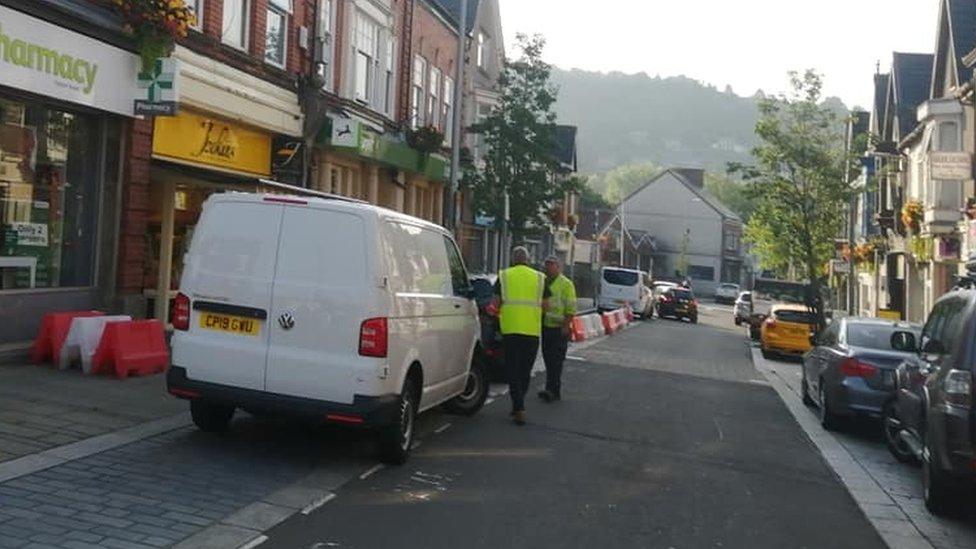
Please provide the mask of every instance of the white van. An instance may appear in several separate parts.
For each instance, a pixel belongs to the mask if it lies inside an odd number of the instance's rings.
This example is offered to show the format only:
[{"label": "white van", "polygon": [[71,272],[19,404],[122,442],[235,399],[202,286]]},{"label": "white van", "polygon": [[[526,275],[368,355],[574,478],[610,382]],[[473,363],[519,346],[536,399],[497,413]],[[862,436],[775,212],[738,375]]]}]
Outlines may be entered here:
[{"label": "white van", "polygon": [[290,413],[335,423],[376,428],[384,462],[403,463],[413,440],[415,413],[446,403],[454,413],[473,414],[483,406],[488,387],[479,344],[480,325],[462,259],[450,233],[435,224],[351,200],[236,193],[214,195],[206,201],[190,247],[173,313],[172,365],[166,378],[170,394],[189,400],[193,421],[204,431],[226,430],[235,409]]},{"label": "white van", "polygon": [[650,290],[644,283],[644,273],[639,270],[617,267],[601,267],[600,288],[597,298],[597,308],[601,310],[610,310],[617,309],[628,304],[636,314],[645,317],[649,317],[653,309],[653,303]]}]

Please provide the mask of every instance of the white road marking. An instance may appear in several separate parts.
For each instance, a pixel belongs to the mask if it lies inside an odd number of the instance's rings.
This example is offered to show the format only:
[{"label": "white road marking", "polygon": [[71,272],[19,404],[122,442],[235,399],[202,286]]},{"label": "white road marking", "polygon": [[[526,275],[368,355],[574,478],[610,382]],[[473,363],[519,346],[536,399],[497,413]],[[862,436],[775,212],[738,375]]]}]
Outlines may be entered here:
[{"label": "white road marking", "polygon": [[[437,428],[434,432],[436,434],[440,434],[442,433],[452,426],[452,424],[451,423],[447,423]],[[486,398],[486,402],[487,404],[487,400]]]},{"label": "white road marking", "polygon": [[495,399],[493,398],[488,398],[485,400],[485,404],[487,405],[493,403]]},{"label": "white road marking", "polygon": [[713,422],[715,425],[718,432],[719,440],[720,441],[724,441],[724,435],[722,430],[718,422],[717,418],[713,417]]},{"label": "white road marking", "polygon": [[586,359],[582,357],[566,355],[568,356],[564,357],[568,360],[579,361],[585,361]]},{"label": "white road marking", "polygon": [[336,497],[336,494],[330,493],[325,496],[314,501],[302,509],[301,512],[304,515],[308,515],[315,510],[321,507]]},{"label": "white road marking", "polygon": [[770,385],[767,381],[763,380],[756,379],[752,379],[748,381],[748,383],[758,385],[764,386],[768,386]]},{"label": "white road marking", "polygon": [[358,476],[360,480],[364,480],[370,476],[381,470],[385,467],[384,464],[377,464]]},{"label": "white road marking", "polygon": [[258,546],[262,544],[269,539],[266,535],[259,535],[259,536],[246,543],[237,549],[253,549]]}]

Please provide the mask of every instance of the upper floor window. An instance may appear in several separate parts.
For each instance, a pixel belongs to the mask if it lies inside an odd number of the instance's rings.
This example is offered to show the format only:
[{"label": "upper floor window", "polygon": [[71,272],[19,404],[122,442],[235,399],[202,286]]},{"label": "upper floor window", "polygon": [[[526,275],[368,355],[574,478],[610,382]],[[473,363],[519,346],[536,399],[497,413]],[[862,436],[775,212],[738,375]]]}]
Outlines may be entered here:
[{"label": "upper floor window", "polygon": [[441,80],[442,72],[437,67],[431,67],[430,71],[428,100],[427,113],[429,125],[439,128],[441,126],[440,115],[440,104],[439,99],[441,92]]},{"label": "upper floor window", "polygon": [[222,21],[222,42],[233,47],[240,49],[246,49],[247,42],[248,18],[249,9],[248,0],[224,0],[223,4]]},{"label": "upper floor window", "polygon": [[190,27],[199,30],[202,28],[203,20],[204,0],[185,0],[186,6],[195,14],[195,23]]},{"label": "upper floor window", "polygon": [[952,152],[959,150],[958,123],[951,121],[946,121],[939,124],[938,132],[939,138],[939,151]]},{"label": "upper floor window", "polygon": [[384,112],[388,114],[392,114],[394,109],[395,77],[394,66],[395,68],[395,40],[390,36],[385,45],[385,67],[383,83],[384,101]]},{"label": "upper floor window", "polygon": [[483,32],[479,31],[476,38],[476,63],[479,68],[486,68],[488,54],[489,42],[487,35]]},{"label": "upper floor window", "polygon": [[417,55],[414,59],[411,92],[411,126],[416,129],[424,124],[424,86],[427,69],[427,61],[421,56]]},{"label": "upper floor window", "polygon": [[376,70],[378,55],[379,28],[376,22],[362,12],[357,12],[354,39],[355,58],[354,62],[355,78],[355,99],[372,104],[375,94]]},{"label": "upper floor window", "polygon": [[281,68],[285,67],[287,47],[287,21],[291,0],[268,0],[267,8],[266,25],[265,59],[268,63]]},{"label": "upper floor window", "polygon": [[332,89],[333,83],[332,73],[333,61],[333,38],[334,34],[333,19],[333,0],[321,0],[318,13],[317,34],[317,50],[316,61],[318,64],[318,72],[324,83],[323,87],[327,89]]}]

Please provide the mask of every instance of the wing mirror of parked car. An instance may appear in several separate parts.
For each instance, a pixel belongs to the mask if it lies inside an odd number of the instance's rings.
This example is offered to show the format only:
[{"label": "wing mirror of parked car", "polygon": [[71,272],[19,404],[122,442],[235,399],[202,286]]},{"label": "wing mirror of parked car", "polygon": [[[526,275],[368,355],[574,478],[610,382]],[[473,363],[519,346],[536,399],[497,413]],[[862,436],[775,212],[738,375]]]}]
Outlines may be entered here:
[{"label": "wing mirror of parked car", "polygon": [[917,344],[915,336],[913,333],[905,331],[897,331],[891,334],[890,343],[891,347],[893,350],[905,352],[913,352],[917,350]]},{"label": "wing mirror of parked car", "polygon": [[939,341],[935,339],[927,339],[923,341],[920,351],[921,354],[926,355],[938,355],[945,354],[945,346]]}]

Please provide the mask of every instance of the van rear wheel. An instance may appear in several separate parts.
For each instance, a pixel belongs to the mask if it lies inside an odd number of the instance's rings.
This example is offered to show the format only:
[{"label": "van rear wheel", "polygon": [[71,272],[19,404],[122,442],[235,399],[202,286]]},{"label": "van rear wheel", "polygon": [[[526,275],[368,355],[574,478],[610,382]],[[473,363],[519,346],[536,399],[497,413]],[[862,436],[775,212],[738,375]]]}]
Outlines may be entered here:
[{"label": "van rear wheel", "polygon": [[383,463],[391,465],[401,465],[407,461],[413,443],[419,395],[419,388],[414,381],[408,380],[399,399],[397,419],[395,423],[381,428],[379,433],[380,459]]},{"label": "van rear wheel", "polygon": [[470,368],[464,391],[453,399],[447,402],[445,406],[448,411],[455,414],[469,416],[474,415],[482,408],[488,393],[488,380],[483,361],[478,356],[476,352]]},{"label": "van rear wheel", "polygon": [[193,400],[190,404],[191,417],[194,423],[201,431],[213,433],[223,432],[227,430],[235,411],[233,406],[222,405],[200,400]]}]

